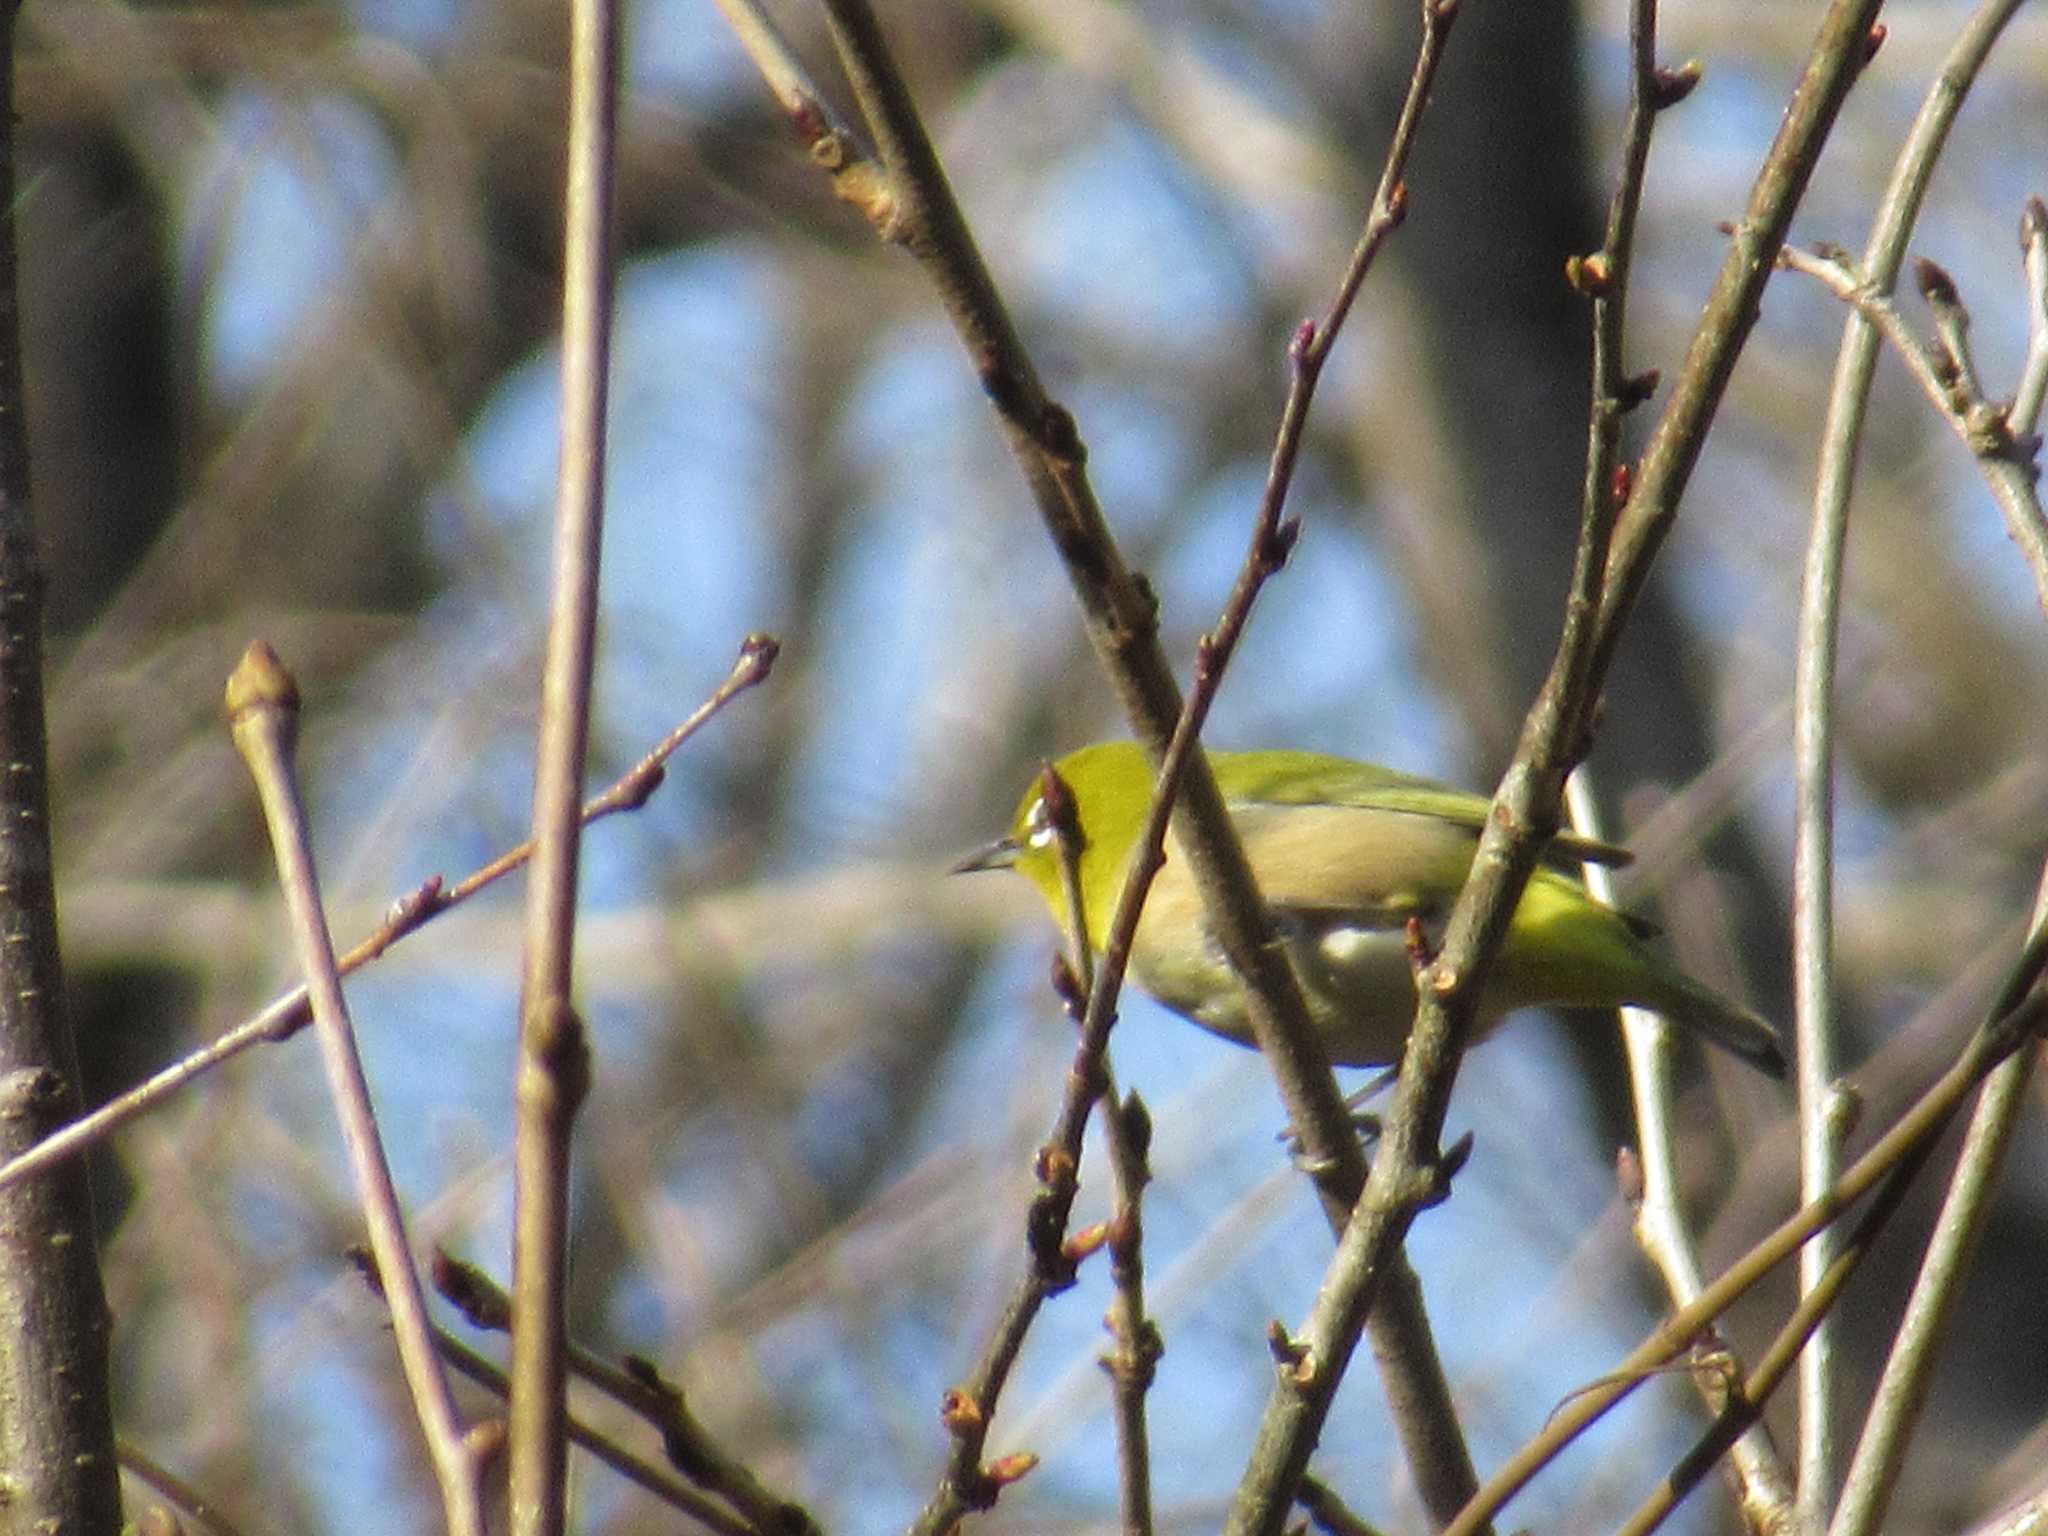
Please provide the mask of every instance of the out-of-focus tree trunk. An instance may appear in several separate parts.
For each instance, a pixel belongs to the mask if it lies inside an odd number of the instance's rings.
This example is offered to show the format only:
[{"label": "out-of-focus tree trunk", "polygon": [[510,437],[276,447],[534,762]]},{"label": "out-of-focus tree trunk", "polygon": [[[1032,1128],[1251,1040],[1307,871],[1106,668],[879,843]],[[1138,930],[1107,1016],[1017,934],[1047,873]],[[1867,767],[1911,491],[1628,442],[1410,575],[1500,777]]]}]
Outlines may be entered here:
[{"label": "out-of-focus tree trunk", "polygon": [[[77,1058],[64,1016],[47,799],[42,636],[43,575],[30,513],[15,261],[14,218],[19,206],[13,169],[12,44],[15,7],[0,12],[0,244],[0,1155],[12,1156],[79,1110]],[[108,1389],[108,1317],[98,1269],[90,1195],[84,1164],[75,1162],[0,1193],[0,1469],[7,1491],[0,1503],[0,1530],[112,1536],[122,1524]]]}]

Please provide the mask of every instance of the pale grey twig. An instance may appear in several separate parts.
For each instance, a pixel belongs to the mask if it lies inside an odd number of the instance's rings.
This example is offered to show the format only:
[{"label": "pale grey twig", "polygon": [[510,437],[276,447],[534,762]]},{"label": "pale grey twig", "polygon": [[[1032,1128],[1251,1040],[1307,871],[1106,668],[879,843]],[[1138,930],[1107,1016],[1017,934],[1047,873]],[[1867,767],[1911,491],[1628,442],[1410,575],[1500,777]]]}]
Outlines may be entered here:
[{"label": "pale grey twig", "polygon": [[[1828,290],[1866,316],[1907,367],[1908,372],[1973,455],[2033,578],[2038,603],[2048,614],[2048,525],[2039,500],[2034,458],[2039,442],[2014,437],[2001,410],[1983,398],[1958,394],[1944,373],[1942,357],[1913,331],[1889,296],[1874,291],[1846,253],[1831,247],[1808,252],[1785,246],[1777,255],[1778,265],[1818,279]],[[1915,269],[1923,290],[1953,293],[1953,282],[1934,264],[1921,260]]]},{"label": "pale grey twig", "polygon": [[430,1321],[356,1047],[324,917],[307,826],[293,764],[299,705],[298,687],[270,647],[260,640],[249,647],[228,683],[226,702],[230,729],[258,789],[314,1015],[315,1030],[363,1211],[379,1281],[386,1294],[403,1371],[424,1433],[452,1536],[484,1536],[480,1460],[466,1435],[433,1349]]},{"label": "pale grey twig", "polygon": [[[1913,1432],[1922,1411],[1937,1347],[1961,1295],[1964,1275],[1986,1224],[1994,1183],[2026,1099],[2037,1052],[2023,1049],[1998,1067],[1986,1081],[1973,1111],[1950,1183],[1868,1411],[1827,1530],[1829,1536],[1867,1536],[1881,1527]],[[2037,942],[2048,919],[2048,868],[2044,868],[2030,918],[2029,943]]]},{"label": "pale grey twig", "polygon": [[2020,226],[2028,324],[2028,346],[2008,420],[2011,432],[2018,439],[2028,439],[2039,431],[2044,400],[2048,398],[2048,204],[2037,196],[2029,198],[2024,206]]},{"label": "pale grey twig", "polygon": [[[1620,1014],[1638,1135],[1637,1175],[1630,1193],[1635,1241],[1662,1277],[1675,1307],[1695,1302],[1704,1287],[1697,1247],[1682,1210],[1671,1084],[1671,1029],[1659,1014],[1628,1006]],[[1729,1454],[1738,1476],[1745,1516],[1754,1530],[1767,1530],[1793,1505],[1792,1483],[1765,1430],[1753,1426],[1738,1439]],[[1606,837],[1587,769],[1580,767],[1566,783],[1566,809],[1573,828],[1598,841]],[[1588,862],[1580,870],[1589,890],[1607,905],[1617,904],[1613,871],[1604,865]],[[1692,1378],[1708,1398],[1710,1411],[1720,1412],[1725,1394],[1711,1391],[1705,1377],[1695,1371]]]},{"label": "pale grey twig", "polygon": [[566,1289],[571,1125],[589,1084],[588,1042],[571,1000],[580,835],[580,796],[587,755],[603,519],[606,411],[613,281],[612,224],[618,77],[619,0],[570,0],[559,465],[550,574],[549,618],[537,736],[532,819],[535,855],[528,891],[516,1077],[512,1286],[515,1299],[508,1420],[511,1524],[515,1536],[560,1536],[566,1520]]},{"label": "pale grey twig", "polygon": [[[1852,312],[1840,343],[1820,449],[1798,624],[1794,697],[1795,836],[1793,892],[1796,1072],[1799,1106],[1802,1199],[1813,1200],[1838,1177],[1847,1129],[1836,1112],[1840,1030],[1835,992],[1833,783],[1835,698],[1842,574],[1855,472],[1879,338],[1868,317]],[[1990,0],[1967,24],[1926,94],[1879,203],[1861,267],[1875,291],[1890,293],[1950,127],[1990,47],[2017,6],[2017,0]],[[1838,1462],[1835,1434],[1838,1382],[1831,1322],[1823,1317],[1799,1362],[1797,1508],[1804,1531],[1820,1531],[1833,1501]],[[1829,1228],[1801,1251],[1798,1274],[1802,1296],[1817,1287],[1832,1261],[1837,1235]]]}]

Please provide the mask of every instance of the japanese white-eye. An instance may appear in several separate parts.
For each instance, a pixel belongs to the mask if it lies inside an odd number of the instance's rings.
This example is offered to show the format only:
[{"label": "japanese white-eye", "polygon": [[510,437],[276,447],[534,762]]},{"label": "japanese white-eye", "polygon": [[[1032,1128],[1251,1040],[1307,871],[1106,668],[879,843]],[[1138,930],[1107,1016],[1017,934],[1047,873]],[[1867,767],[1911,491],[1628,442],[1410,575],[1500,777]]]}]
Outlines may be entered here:
[{"label": "japanese white-eye", "polygon": [[[1207,756],[1324,1043],[1335,1064],[1361,1066],[1398,1062],[1416,1008],[1409,921],[1434,945],[1468,872],[1490,807],[1486,798],[1381,766],[1299,751],[1208,752]],[[1520,900],[1480,1004],[1475,1040],[1520,1007],[1648,1007],[1777,1077],[1786,1070],[1776,1033],[1762,1018],[1677,970],[1650,946],[1651,927],[1596,900],[1572,871],[1574,861],[1626,863],[1627,851],[1565,833],[1554,840]],[[1238,983],[1205,927],[1200,895],[1169,838],[1167,859],[1152,888],[1134,939],[1129,976],[1142,990],[1204,1028],[1243,1044],[1253,1044]],[[1154,789],[1151,769],[1135,742],[1107,742],[1084,747],[1054,764],[1075,802],[1080,832],[1078,883],[1090,946],[1100,950]],[[1035,778],[1006,836],[959,863],[959,871],[1011,867],[1032,881],[1065,931],[1069,921],[1056,831]]]}]

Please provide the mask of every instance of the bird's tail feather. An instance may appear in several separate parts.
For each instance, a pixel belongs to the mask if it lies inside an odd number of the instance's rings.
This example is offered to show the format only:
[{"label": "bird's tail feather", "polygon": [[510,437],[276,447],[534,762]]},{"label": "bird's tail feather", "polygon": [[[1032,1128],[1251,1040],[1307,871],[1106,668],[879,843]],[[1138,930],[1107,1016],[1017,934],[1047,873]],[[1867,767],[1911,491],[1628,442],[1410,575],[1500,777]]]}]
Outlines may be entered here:
[{"label": "bird's tail feather", "polygon": [[1778,1033],[1773,1026],[1758,1015],[1687,976],[1673,972],[1664,977],[1668,995],[1658,1000],[1657,1007],[1675,1022],[1780,1080],[1786,1075],[1787,1065]]}]

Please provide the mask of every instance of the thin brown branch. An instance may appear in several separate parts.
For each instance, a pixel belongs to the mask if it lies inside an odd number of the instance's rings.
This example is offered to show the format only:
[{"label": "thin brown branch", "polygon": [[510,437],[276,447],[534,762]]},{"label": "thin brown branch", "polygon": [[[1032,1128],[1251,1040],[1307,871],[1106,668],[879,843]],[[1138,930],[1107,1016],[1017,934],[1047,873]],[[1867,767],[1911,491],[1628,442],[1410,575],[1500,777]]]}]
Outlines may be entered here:
[{"label": "thin brown branch", "polygon": [[[1421,1003],[1368,1187],[1353,1212],[1306,1333],[1315,1368],[1276,1381],[1226,1527],[1231,1536],[1277,1536],[1286,1507],[1279,1495],[1298,1481],[1393,1253],[1422,1207],[1444,1195],[1441,1130],[1462,1051],[1486,976],[1541,847],[1556,826],[1563,781],[1586,747],[1591,712],[1619,634],[1674,512],[1757,310],[1774,255],[1844,97],[1862,64],[1878,0],[1838,0],[1831,6],[1776,140],[1761,167],[1744,224],[1713,293],[1607,552],[1604,582],[1597,567],[1599,519],[1589,507],[1557,656],[1533,707],[1438,954],[1422,973]],[[1459,1519],[1464,1530],[1479,1530],[1499,1507],[1495,1501],[1475,1501]]]},{"label": "thin brown branch", "polygon": [[[303,985],[276,998],[256,1015],[163,1069],[129,1091],[56,1130],[0,1166],[0,1190],[71,1159],[168,1098],[185,1085],[260,1043],[286,1040],[313,1020],[307,992]],[[687,719],[581,810],[585,827],[605,816],[640,809],[664,779],[667,759],[736,697],[767,678],[779,648],[774,636],[748,635],[727,678]],[[345,977],[380,957],[390,947],[530,861],[534,844],[527,839],[446,888],[436,875],[393,902],[384,921],[337,959],[336,972]]]},{"label": "thin brown branch", "polygon": [[1946,1129],[1965,1100],[1994,1068],[2015,1050],[2039,1050],[2042,1025],[2048,1021],[2048,997],[2034,988],[2048,959],[2048,942],[2038,937],[2020,957],[1989,1014],[1990,1022],[1973,1033],[1954,1063],[1821,1198],[1805,1204],[1721,1274],[1691,1305],[1678,1309],[1600,1383],[1577,1396],[1486,1481],[1472,1507],[1446,1528],[1442,1536],[1471,1536],[1562,1449],[1657,1370],[1679,1356],[1718,1316],[1775,1268],[1790,1259],[1813,1234],[1837,1220],[1902,1164],[1917,1158]]},{"label": "thin brown branch", "polygon": [[[183,1516],[196,1522],[213,1536],[242,1536],[241,1529],[227,1518],[203,1492],[168,1469],[131,1442],[123,1440],[118,1443],[117,1452],[121,1468],[169,1501]],[[146,1533],[148,1528],[138,1523],[136,1530]]]},{"label": "thin brown branch", "polygon": [[902,234],[890,181],[853,125],[849,125],[812,81],[775,23],[754,0],[714,0],[734,34],[787,116],[815,163],[828,174],[835,195],[859,209],[881,239],[894,243]]},{"label": "thin brown branch", "polygon": [[1314,1476],[1304,1475],[1297,1493],[1297,1501],[1316,1528],[1327,1536],[1383,1536],[1371,1524],[1355,1514],[1335,1491]]},{"label": "thin brown branch", "polygon": [[1710,1427],[1621,1527],[1621,1536],[1649,1536],[1713,1468],[1745,1432],[1760,1422],[1766,1405],[1825,1318],[1833,1312],[1850,1278],[1898,1209],[1910,1185],[1932,1154],[1936,1138],[1928,1137],[1912,1149],[1890,1171],[1855,1230],[1833,1251],[1828,1265],[1804,1291],[1797,1306],[1752,1371],[1742,1381]]},{"label": "thin brown branch", "polygon": [[[768,1536],[716,1499],[679,1480],[621,1446],[571,1414],[565,1420],[566,1438],[629,1480],[720,1536]],[[451,1369],[503,1401],[509,1396],[510,1379],[498,1366],[445,1330],[435,1327],[432,1336],[436,1351]],[[374,1271],[358,1263],[358,1271],[373,1290],[377,1289]]]},{"label": "thin brown branch", "polygon": [[[662,1436],[665,1452],[676,1470],[729,1505],[762,1536],[819,1536],[818,1524],[803,1506],[767,1487],[753,1470],[716,1440],[690,1410],[681,1389],[666,1379],[651,1362],[630,1355],[619,1365],[570,1340],[566,1361],[571,1374],[641,1418]],[[479,1267],[437,1251],[432,1270],[436,1290],[474,1326],[485,1331],[509,1332],[512,1310],[511,1296]]]},{"label": "thin brown branch", "polygon": [[[1961,1297],[1964,1277],[1989,1218],[1992,1191],[2026,1100],[2034,1065],[2034,1052],[2022,1050],[1998,1067],[1988,1078],[1973,1112],[1933,1232],[1893,1340],[1827,1530],[1830,1536],[1866,1536],[1881,1526],[1923,1406],[1938,1344]],[[2048,923],[2048,867],[2043,870],[2030,920],[2030,942],[2037,942]]]},{"label": "thin brown branch", "polygon": [[[1660,378],[1654,370],[1631,376],[1626,353],[1627,302],[1651,143],[1659,116],[1688,98],[1702,76],[1697,61],[1666,68],[1657,60],[1657,0],[1631,0],[1629,106],[1622,134],[1621,168],[1609,204],[1602,243],[1595,257],[1567,270],[1590,300],[1592,347],[1591,392],[1581,524],[1590,531],[1579,579],[1585,580],[1603,568],[1615,512],[1627,499],[1630,475],[1621,460],[1623,418],[1651,398]],[[1670,1029],[1645,1010],[1624,1009],[1621,1014],[1640,1147],[1641,1198],[1634,1200],[1636,1239],[1663,1275],[1676,1306],[1694,1299],[1701,1286],[1697,1256],[1680,1207],[1673,1119]],[[1791,1482],[1765,1434],[1744,1435],[1734,1456],[1745,1510],[1753,1529],[1764,1530],[1791,1505]],[[1566,783],[1570,820],[1583,832],[1600,837],[1597,801],[1581,772]],[[1612,905],[1615,901],[1612,872],[1590,863],[1583,872],[1589,889]]]},{"label": "thin brown branch", "polygon": [[1655,428],[1617,526],[1599,618],[1594,675],[1602,676],[1648,573],[1651,558],[1669,530],[1743,346],[1756,319],[1774,261],[1844,100],[1871,54],[1874,25],[1883,0],[1832,0],[1751,194],[1667,402]]},{"label": "thin brown branch", "polygon": [[1148,1159],[1151,1125],[1149,1112],[1135,1091],[1118,1098],[1112,1082],[1103,1118],[1113,1177],[1113,1208],[1106,1236],[1114,1293],[1105,1321],[1113,1346],[1100,1362],[1112,1381],[1112,1407],[1117,1429],[1117,1456],[1124,1536],[1149,1536],[1153,1529],[1151,1458],[1146,1402],[1164,1346],[1159,1329],[1147,1313],[1144,1284],[1142,1193],[1151,1176]]}]

